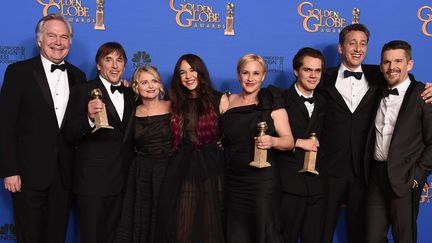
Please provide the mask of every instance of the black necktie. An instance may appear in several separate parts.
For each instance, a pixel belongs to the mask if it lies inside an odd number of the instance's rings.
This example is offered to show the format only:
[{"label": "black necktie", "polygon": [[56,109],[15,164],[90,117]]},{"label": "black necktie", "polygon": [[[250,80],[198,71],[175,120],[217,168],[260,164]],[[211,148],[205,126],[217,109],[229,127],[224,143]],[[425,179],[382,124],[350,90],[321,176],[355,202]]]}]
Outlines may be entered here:
[{"label": "black necktie", "polygon": [[345,70],[344,73],[344,78],[346,78],[352,76],[358,80],[360,80],[362,77],[363,73],[361,72],[354,72],[347,70]]},{"label": "black necktie", "polygon": [[123,89],[124,89],[123,85],[119,85],[117,86],[111,85],[110,87],[111,93],[113,93],[117,90],[119,93],[123,93]]},{"label": "black necktie", "polygon": [[66,67],[66,66],[65,64],[55,65],[57,64],[52,64],[51,66],[51,70],[49,71],[53,72],[57,69],[62,70],[60,71],[65,71]]},{"label": "black necktie", "polygon": [[301,99],[303,103],[307,101],[308,102],[311,104],[313,104],[315,100],[315,98],[313,96],[308,98],[304,97],[305,96],[300,96]]},{"label": "black necktie", "polygon": [[393,95],[398,96],[399,94],[398,90],[396,89],[398,88],[392,88],[394,89],[385,88],[387,89],[383,89],[382,94],[383,97],[388,97],[389,95]]}]

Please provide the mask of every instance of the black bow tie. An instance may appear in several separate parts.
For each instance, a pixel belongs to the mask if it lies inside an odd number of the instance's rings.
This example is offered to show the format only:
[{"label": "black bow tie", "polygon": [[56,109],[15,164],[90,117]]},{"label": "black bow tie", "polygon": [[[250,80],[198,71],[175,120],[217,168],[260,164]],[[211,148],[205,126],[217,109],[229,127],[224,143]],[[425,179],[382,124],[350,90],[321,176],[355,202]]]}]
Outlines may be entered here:
[{"label": "black bow tie", "polygon": [[55,65],[57,64],[52,64],[51,66],[51,70],[49,71],[53,72],[57,69],[62,70],[60,71],[65,71],[66,67],[66,66],[65,64]]},{"label": "black bow tie", "polygon": [[313,104],[315,102],[315,98],[313,96],[308,98],[304,97],[305,96],[300,96],[301,99],[303,103],[307,101],[308,102],[311,104]]},{"label": "black bow tie", "polygon": [[113,93],[117,90],[119,93],[123,93],[124,89],[124,86],[123,85],[119,85],[117,86],[111,85],[110,87],[111,93]]},{"label": "black bow tie", "polygon": [[398,88],[394,88],[392,89],[387,88],[382,91],[382,96],[384,97],[388,97],[389,95],[393,95],[398,96],[399,94],[398,90],[396,89]]},{"label": "black bow tie", "polygon": [[358,80],[360,80],[362,77],[363,73],[361,72],[354,72],[347,70],[345,70],[344,73],[344,78],[346,78],[352,76]]}]

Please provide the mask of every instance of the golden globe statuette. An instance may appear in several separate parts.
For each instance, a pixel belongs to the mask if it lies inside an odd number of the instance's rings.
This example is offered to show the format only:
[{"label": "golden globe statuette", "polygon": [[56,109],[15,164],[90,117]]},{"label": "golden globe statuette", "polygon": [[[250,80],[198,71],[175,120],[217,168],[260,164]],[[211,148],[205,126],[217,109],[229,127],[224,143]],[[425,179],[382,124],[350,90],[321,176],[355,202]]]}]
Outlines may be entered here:
[{"label": "golden globe statuette", "polygon": [[[108,120],[106,110],[105,108],[105,104],[104,103],[102,110],[99,112],[95,114],[95,127],[93,131],[91,132],[94,132],[101,128],[114,129],[113,127],[108,124]],[[102,97],[102,91],[98,88],[91,90],[91,94],[92,98],[97,99],[101,99]]]},{"label": "golden globe statuette", "polygon": [[[315,168],[316,164],[317,152],[315,151],[306,151],[305,154],[304,160],[303,169],[300,170],[299,173],[305,173],[305,172],[314,174],[319,175],[319,173]],[[315,133],[311,133],[309,139],[313,139],[316,140],[317,138]]]},{"label": "golden globe statuette", "polygon": [[[254,158],[254,162],[253,160],[249,165],[254,167],[261,168],[269,167],[272,165],[268,162],[267,161],[267,150],[263,149],[259,149],[255,144]],[[260,131],[259,136],[264,136],[266,131],[268,127],[266,122],[259,122],[257,125],[257,130]]]},{"label": "golden globe statuette", "polygon": [[96,14],[96,21],[94,29],[97,30],[105,30],[104,19],[104,0],[96,0],[97,7]]},{"label": "golden globe statuette", "polygon": [[225,26],[224,35],[231,36],[235,35],[234,28],[233,29],[234,21],[233,12],[234,8],[234,4],[229,2],[227,5],[227,11],[226,22]]},{"label": "golden globe statuette", "polygon": [[359,24],[359,22],[360,10],[358,8],[354,8],[352,12],[352,24]]}]

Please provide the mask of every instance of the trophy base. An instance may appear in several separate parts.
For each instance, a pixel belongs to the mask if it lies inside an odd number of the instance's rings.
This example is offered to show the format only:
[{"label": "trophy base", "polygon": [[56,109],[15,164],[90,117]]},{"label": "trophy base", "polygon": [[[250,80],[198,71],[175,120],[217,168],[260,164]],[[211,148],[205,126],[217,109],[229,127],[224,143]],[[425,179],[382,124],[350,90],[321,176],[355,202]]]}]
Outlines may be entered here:
[{"label": "trophy base", "polygon": [[227,36],[234,36],[235,34],[234,30],[230,31],[224,31],[224,35]]},{"label": "trophy base", "polygon": [[97,30],[105,30],[105,25],[104,24],[102,25],[95,25],[94,29]]},{"label": "trophy base", "polygon": [[261,162],[253,161],[248,165],[258,168],[262,168],[271,167],[271,164],[268,162]]},{"label": "trophy base", "polygon": [[306,168],[307,169],[302,169],[298,172],[301,173],[310,173],[314,174],[319,175],[319,172],[318,171],[314,169],[310,169]]},{"label": "trophy base", "polygon": [[93,129],[92,133],[93,133],[102,128],[107,129],[114,129],[114,127],[107,125],[100,125],[102,126],[97,126]]}]

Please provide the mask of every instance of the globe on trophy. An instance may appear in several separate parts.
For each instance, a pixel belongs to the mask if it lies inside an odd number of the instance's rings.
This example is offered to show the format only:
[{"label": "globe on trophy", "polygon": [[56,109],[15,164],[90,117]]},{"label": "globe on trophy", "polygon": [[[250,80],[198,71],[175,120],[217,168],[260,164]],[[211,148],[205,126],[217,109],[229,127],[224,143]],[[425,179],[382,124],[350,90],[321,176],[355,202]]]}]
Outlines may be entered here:
[{"label": "globe on trophy", "polygon": [[104,19],[104,0],[96,0],[97,7],[96,12],[96,21],[94,29],[97,30],[105,30]]},{"label": "globe on trophy", "polygon": [[352,20],[352,24],[359,24],[359,22],[360,10],[358,8],[354,8],[352,12],[352,16],[353,16]]},{"label": "globe on trophy", "polygon": [[233,14],[234,8],[234,4],[229,2],[227,5],[227,11],[226,22],[225,26],[224,35],[230,36],[235,35],[234,28],[233,29],[234,21],[234,12]]}]

